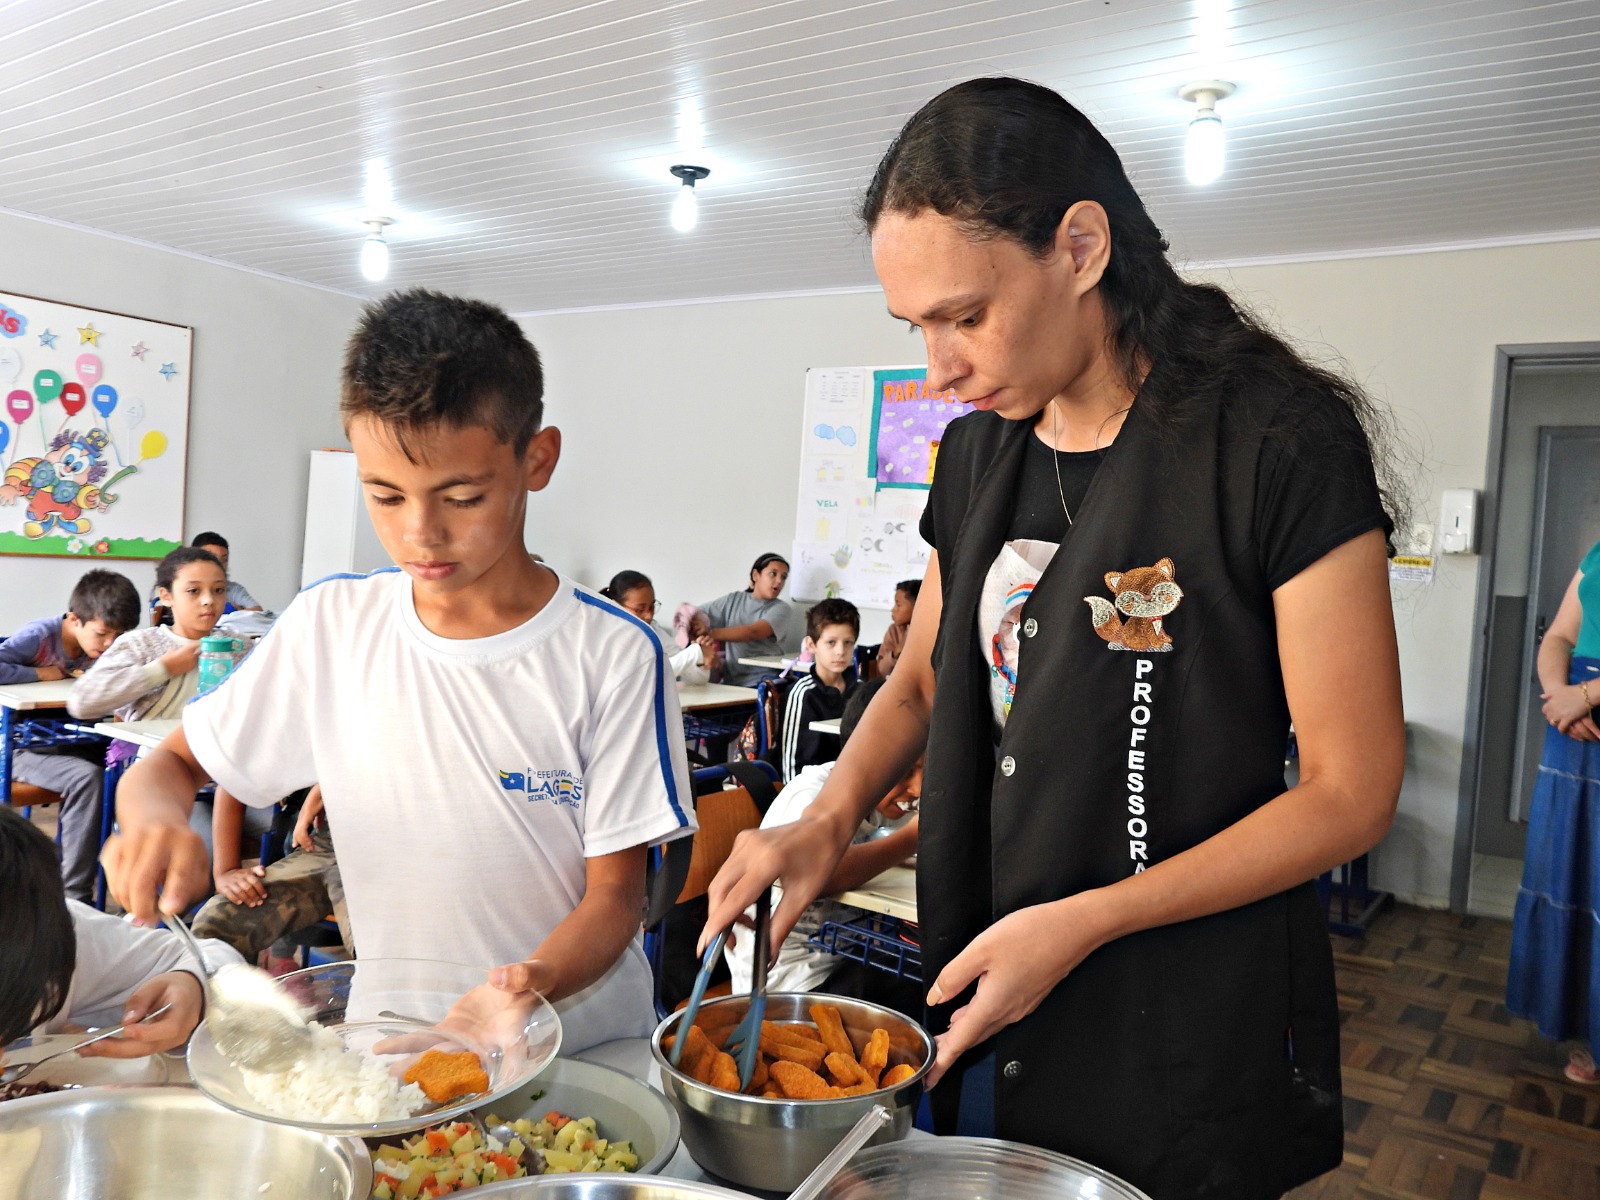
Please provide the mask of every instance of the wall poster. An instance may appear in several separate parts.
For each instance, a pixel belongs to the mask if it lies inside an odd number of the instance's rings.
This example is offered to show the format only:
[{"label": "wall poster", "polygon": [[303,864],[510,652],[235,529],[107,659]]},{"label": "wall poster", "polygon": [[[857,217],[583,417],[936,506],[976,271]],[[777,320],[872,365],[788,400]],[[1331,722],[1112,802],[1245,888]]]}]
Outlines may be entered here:
[{"label": "wall poster", "polygon": [[949,391],[938,393],[928,390],[925,368],[813,368],[807,374],[797,517],[789,589],[795,600],[810,601],[839,595],[863,607],[892,607],[896,582],[922,576],[928,563],[928,548],[917,531],[937,461],[938,444],[949,421],[972,410]]},{"label": "wall poster", "polygon": [[6,397],[0,419],[0,554],[121,559],[159,559],[182,543],[193,331],[187,327],[0,291],[0,393]]}]

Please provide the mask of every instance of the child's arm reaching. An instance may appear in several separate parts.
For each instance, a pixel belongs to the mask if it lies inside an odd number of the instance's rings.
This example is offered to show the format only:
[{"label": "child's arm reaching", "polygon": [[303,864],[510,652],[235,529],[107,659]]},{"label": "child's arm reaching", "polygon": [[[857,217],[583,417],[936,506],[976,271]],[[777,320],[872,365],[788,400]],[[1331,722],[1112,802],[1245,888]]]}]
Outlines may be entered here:
[{"label": "child's arm reaching", "polygon": [[884,871],[905,861],[917,852],[918,820],[914,815],[905,825],[884,836],[854,844],[847,849],[823,889],[823,895],[834,895],[857,887],[876,877]]},{"label": "child's arm reaching", "polygon": [[198,661],[198,643],[183,643],[173,648],[162,630],[149,629],[122,635],[73,686],[67,706],[73,716],[83,719],[104,716],[163,686],[173,677],[194,669]]},{"label": "child's arm reaching", "polygon": [[745,625],[714,628],[710,630],[709,635],[713,640],[724,642],[738,642],[761,641],[775,636],[773,627],[767,620],[759,620]]},{"label": "child's arm reaching", "polygon": [[33,665],[41,640],[37,627],[24,627],[0,645],[0,684],[20,684],[37,682],[43,680],[64,678],[64,673],[58,668],[38,668]]}]

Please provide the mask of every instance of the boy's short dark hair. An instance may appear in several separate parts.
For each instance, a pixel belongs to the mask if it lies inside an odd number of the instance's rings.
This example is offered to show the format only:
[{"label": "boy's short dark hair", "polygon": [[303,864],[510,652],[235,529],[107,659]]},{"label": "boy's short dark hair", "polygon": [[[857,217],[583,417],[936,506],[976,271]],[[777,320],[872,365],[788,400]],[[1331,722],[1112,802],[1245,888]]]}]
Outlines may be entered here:
[{"label": "boy's short dark hair", "polygon": [[212,531],[207,531],[196,535],[191,539],[190,546],[195,547],[218,546],[225,550],[230,550],[229,541],[222,534]]},{"label": "boy's short dark hair", "polygon": [[52,840],[17,812],[0,805],[0,1046],[10,1043],[58,1014],[67,1000],[75,966],[75,936],[61,878],[59,861]]},{"label": "boy's short dark hair", "polygon": [[896,592],[903,592],[915,603],[919,595],[922,580],[916,579],[907,579],[896,584]]},{"label": "boy's short dark hair", "polygon": [[69,598],[68,609],[82,624],[100,620],[108,629],[124,632],[137,628],[141,614],[141,603],[137,590],[131,581],[119,573],[103,569],[93,569],[80,577]]},{"label": "boy's short dark hair", "polygon": [[821,601],[807,611],[806,635],[814,640],[820,637],[826,626],[838,624],[848,625],[858,637],[861,626],[859,612],[853,603],[839,598],[829,598]]},{"label": "boy's short dark hair", "polygon": [[437,426],[487,428],[520,458],[542,421],[543,374],[538,353],[516,322],[496,305],[419,288],[391,294],[367,306],[347,346],[342,375],[340,414],[347,431],[353,418],[367,416],[391,430],[406,456],[414,460],[410,437]]},{"label": "boy's short dark hair", "polygon": [[863,683],[853,691],[847,700],[841,717],[839,733],[841,749],[848,740],[861,720],[871,700],[888,680],[884,676]]}]

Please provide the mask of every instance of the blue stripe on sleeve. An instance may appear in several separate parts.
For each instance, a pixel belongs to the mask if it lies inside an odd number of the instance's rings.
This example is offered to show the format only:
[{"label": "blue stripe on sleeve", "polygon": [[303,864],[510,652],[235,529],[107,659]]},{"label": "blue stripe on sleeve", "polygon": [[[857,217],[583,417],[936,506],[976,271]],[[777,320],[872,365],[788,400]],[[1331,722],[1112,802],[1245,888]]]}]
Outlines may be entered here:
[{"label": "blue stripe on sleeve", "polygon": [[602,599],[575,588],[574,593],[579,601],[627,621],[642,630],[649,640],[654,652],[655,682],[654,715],[659,757],[669,803],[681,826],[687,825],[688,821],[679,800],[669,747],[664,700],[665,674],[665,652],[660,640],[648,625],[632,614]]}]

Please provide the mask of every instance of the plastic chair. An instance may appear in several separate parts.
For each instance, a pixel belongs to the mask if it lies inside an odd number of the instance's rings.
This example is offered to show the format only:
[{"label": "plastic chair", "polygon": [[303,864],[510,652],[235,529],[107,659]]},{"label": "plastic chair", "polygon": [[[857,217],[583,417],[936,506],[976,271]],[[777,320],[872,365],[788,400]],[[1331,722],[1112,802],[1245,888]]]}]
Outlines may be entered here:
[{"label": "plastic chair", "polygon": [[[698,830],[691,838],[681,838],[658,850],[649,883],[649,908],[646,915],[646,953],[652,967],[657,1011],[663,1017],[670,1008],[664,992],[669,925],[675,930],[693,915],[673,912],[680,906],[703,899],[715,874],[727,859],[739,832],[757,827],[776,794],[776,773],[769,763],[728,763],[693,772]],[[690,978],[699,963],[691,951],[686,962]],[[742,785],[731,789],[723,786],[732,777]]]}]

